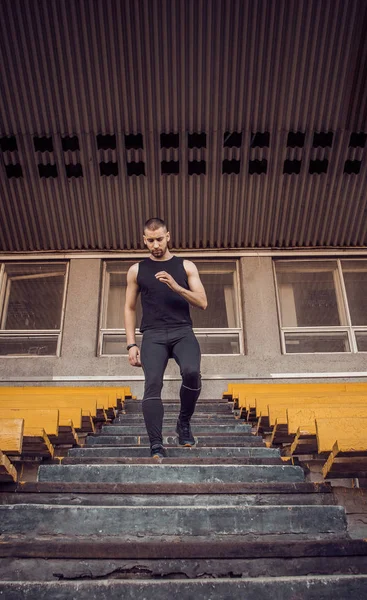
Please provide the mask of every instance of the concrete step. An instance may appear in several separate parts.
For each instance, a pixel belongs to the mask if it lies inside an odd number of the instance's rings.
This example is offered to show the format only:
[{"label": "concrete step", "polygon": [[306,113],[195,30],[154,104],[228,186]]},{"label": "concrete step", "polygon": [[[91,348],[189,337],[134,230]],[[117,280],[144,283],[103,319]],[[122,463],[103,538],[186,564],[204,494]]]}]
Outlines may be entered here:
[{"label": "concrete step", "polygon": [[[237,419],[231,414],[222,414],[218,415],[214,413],[194,414],[191,420],[191,424],[217,424],[215,423],[224,424],[237,424],[246,423],[246,421]],[[126,414],[120,413],[113,422],[115,424],[123,424],[127,423],[131,424],[138,423],[144,423],[144,419],[142,414],[134,413],[133,414],[127,413]],[[176,426],[178,415],[178,413],[169,413],[165,412],[164,417],[164,422],[172,423]]]},{"label": "concrete step", "polygon": [[186,464],[182,465],[157,464],[140,465],[40,465],[38,473],[38,481],[86,482],[141,483],[206,483],[215,482],[229,483],[233,481],[252,482],[298,482],[304,480],[304,471],[299,467],[284,465],[190,465]]},{"label": "concrete step", "polygon": [[293,600],[298,597],[304,600],[331,600],[353,598],[364,598],[367,587],[367,575],[321,575],[319,576],[238,578],[227,578],[187,580],[166,580],[148,581],[132,579],[126,581],[113,579],[100,581],[85,581],[17,582],[5,581],[0,583],[0,596],[7,600],[74,600],[136,600],[137,598],[153,600],[170,600],[174,597],[184,600],[192,600],[196,598],[202,600],[271,600]]},{"label": "concrete step", "polygon": [[[282,465],[286,463],[279,457],[267,458],[248,458],[212,457],[194,457],[186,455],[186,457],[167,457],[160,460],[160,464],[183,465],[239,465]],[[150,456],[150,452],[146,452],[145,457],[97,457],[93,458],[87,457],[66,457],[60,458],[54,461],[55,464],[70,465],[108,465],[129,464],[133,465],[146,464],[156,464],[156,459]]]},{"label": "concrete step", "polygon": [[[234,423],[230,425],[212,424],[214,425],[193,425],[192,428],[193,435],[206,434],[214,434],[231,433],[239,435],[251,435],[251,426],[246,424],[238,424]],[[106,425],[101,427],[101,435],[143,435],[146,431],[144,423],[137,425]],[[166,424],[163,421],[163,435],[175,435],[176,424]]]},{"label": "concrete step", "polygon": [[[232,414],[232,407],[224,404],[220,405],[216,404],[197,404],[197,412],[204,414],[210,413],[221,414]],[[129,404],[124,406],[124,410],[125,410],[127,414],[142,413],[142,402],[137,402],[134,404]],[[180,409],[180,402],[179,401],[175,402],[163,402],[164,411],[170,412],[178,414]]]},{"label": "concrete step", "polygon": [[[220,447],[235,446],[250,447],[254,446],[263,447],[264,443],[262,437],[250,435],[224,434],[211,434],[206,436],[202,435],[194,435],[197,444],[203,447]],[[146,446],[150,443],[147,435],[139,435],[135,436],[129,435],[103,435],[97,434],[95,435],[88,435],[86,442],[87,447],[100,445],[105,446],[133,446],[142,445]],[[179,446],[177,436],[165,436],[163,438],[163,442],[165,446]]]},{"label": "concrete step", "polygon": [[[133,576],[142,580],[167,579],[203,579],[202,573],[211,578],[255,577],[305,576],[327,574],[367,574],[366,544],[347,541],[343,538],[337,541],[301,542],[249,542],[240,536],[224,536],[217,542],[180,537],[165,543],[162,555],[155,538],[127,542],[112,538],[100,538],[91,545],[88,539],[36,537],[31,541],[22,535],[17,539],[5,540],[0,549],[0,580],[52,581],[56,578],[68,580],[84,580],[87,572],[92,580],[107,577],[129,580]],[[24,558],[7,560],[7,556],[20,556]]]},{"label": "concrete step", "polygon": [[[170,458],[184,458],[188,460],[195,457],[244,458],[258,458],[263,459],[280,457],[279,449],[262,447],[207,447],[195,446],[190,448],[182,447],[171,447],[167,450]],[[68,451],[68,457],[98,458],[99,457],[146,457],[150,452],[149,446],[131,447],[93,447],[73,448]]]},{"label": "concrete step", "polygon": [[301,505],[283,506],[226,506],[224,497],[224,506],[182,506],[166,507],[82,506],[13,504],[0,506],[0,532],[1,536],[10,535],[40,536],[44,535],[73,536],[156,536],[163,541],[164,536],[186,535],[215,537],[219,535],[248,535],[261,536],[290,535],[308,537],[315,536],[329,538],[346,535],[346,518],[344,508],[337,506],[305,506]]},{"label": "concrete step", "polygon": [[20,493],[4,492],[0,494],[0,505],[7,504],[48,504],[85,506],[89,505],[120,506],[214,506],[223,505],[223,500],[227,506],[305,505],[335,505],[333,494],[319,491],[286,493],[277,492],[276,487],[272,490],[268,489],[268,493],[261,493],[256,485],[253,485],[253,491],[249,490],[245,493],[226,493],[224,501],[223,494],[211,494],[201,493],[197,486],[197,494],[180,493],[160,494],[144,493],[113,493],[107,488],[106,493],[101,493],[100,487],[96,486],[97,493],[84,493],[72,489],[72,484],[65,484],[63,489],[59,487],[59,492],[52,492],[53,484],[38,484],[37,490],[27,492],[18,488]]}]

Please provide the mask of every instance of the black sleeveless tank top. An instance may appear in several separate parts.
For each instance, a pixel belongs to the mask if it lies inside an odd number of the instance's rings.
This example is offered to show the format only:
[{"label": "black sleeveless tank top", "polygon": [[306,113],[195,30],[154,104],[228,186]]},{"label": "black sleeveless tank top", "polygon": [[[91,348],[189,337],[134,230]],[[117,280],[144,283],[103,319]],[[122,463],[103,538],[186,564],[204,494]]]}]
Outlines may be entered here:
[{"label": "black sleeveless tank top", "polygon": [[181,287],[189,290],[187,275],[183,265],[184,259],[174,256],[166,261],[156,261],[149,258],[145,259],[139,263],[137,282],[141,293],[142,311],[142,319],[140,330],[142,332],[149,329],[155,329],[192,325],[192,321],[190,316],[189,303],[177,293],[173,291],[165,284],[156,279],[155,274],[161,271],[165,271],[170,274]]}]

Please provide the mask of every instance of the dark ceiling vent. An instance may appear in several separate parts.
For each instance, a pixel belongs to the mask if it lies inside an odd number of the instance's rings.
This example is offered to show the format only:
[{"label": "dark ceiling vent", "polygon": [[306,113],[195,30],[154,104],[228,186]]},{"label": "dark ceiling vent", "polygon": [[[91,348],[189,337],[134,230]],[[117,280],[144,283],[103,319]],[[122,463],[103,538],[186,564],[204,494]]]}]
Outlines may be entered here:
[{"label": "dark ceiling vent", "polygon": [[73,136],[66,136],[61,138],[62,144],[62,148],[64,152],[71,151],[77,151],[80,149],[79,146],[79,141],[77,136]]},{"label": "dark ceiling vent", "polygon": [[58,176],[56,164],[53,164],[49,163],[47,164],[38,164],[38,166],[39,174],[40,178],[55,178]]},{"label": "dark ceiling vent", "polygon": [[290,131],[288,134],[287,143],[287,147],[295,148],[296,147],[300,147],[300,148],[304,147],[305,139],[305,133],[300,131],[294,132]]},{"label": "dark ceiling vent", "polygon": [[111,162],[101,162],[99,163],[100,169],[100,175],[103,176],[117,176],[118,174],[118,164],[119,163],[110,161]]},{"label": "dark ceiling vent", "polygon": [[344,173],[349,174],[359,174],[360,172],[361,165],[361,161],[357,160],[348,160],[345,162],[344,169]]},{"label": "dark ceiling vent", "polygon": [[188,134],[188,148],[206,148],[206,134],[205,132],[197,133],[199,132]]},{"label": "dark ceiling vent", "polygon": [[169,175],[172,174],[176,175],[179,174],[179,161],[162,161],[161,164],[161,175],[165,174]]},{"label": "dark ceiling vent", "polygon": [[313,143],[313,147],[331,147],[333,142],[333,134],[332,130],[327,132],[314,132]]},{"label": "dark ceiling vent", "polygon": [[328,162],[330,162],[326,159],[322,159],[324,160],[310,160],[309,169],[309,174],[320,174],[327,173],[328,166]]},{"label": "dark ceiling vent", "polygon": [[352,132],[350,137],[349,146],[355,148],[359,147],[364,148],[366,143],[367,135],[366,133],[362,132]]},{"label": "dark ceiling vent", "polygon": [[250,160],[249,163],[249,173],[250,175],[257,174],[266,174],[267,172],[267,162],[266,158],[261,160]]},{"label": "dark ceiling vent", "polygon": [[53,146],[52,137],[48,137],[44,136],[42,137],[34,136],[33,138],[34,148],[36,152],[53,152]]},{"label": "dark ceiling vent", "polygon": [[114,134],[108,134],[104,135],[99,133],[96,137],[97,143],[97,148],[100,150],[116,149],[116,135]]},{"label": "dark ceiling vent", "polygon": [[179,146],[179,133],[161,133],[160,136],[160,147],[163,148],[178,148]]},{"label": "dark ceiling vent", "polygon": [[284,160],[283,174],[298,174],[300,173],[301,165],[301,161],[299,160]]},{"label": "dark ceiling vent", "polygon": [[137,175],[135,176],[145,175],[145,163],[142,161],[136,162],[132,161],[127,163],[127,175],[130,176]]},{"label": "dark ceiling vent", "polygon": [[222,165],[222,174],[229,174],[227,175],[234,174],[239,174],[240,172],[240,160],[233,159],[231,160],[223,160]]},{"label": "dark ceiling vent", "polygon": [[143,135],[140,133],[136,134],[129,134],[125,135],[125,145],[126,149],[143,149]]},{"label": "dark ceiling vent", "polygon": [[197,175],[206,174],[206,161],[203,160],[199,161],[194,160],[188,162],[188,175]]},{"label": "dark ceiling vent", "polygon": [[267,131],[263,132],[256,132],[251,134],[251,148],[260,147],[269,147],[270,139],[270,133]]},{"label": "dark ceiling vent", "polygon": [[6,173],[6,174],[9,179],[14,178],[19,178],[23,177],[22,166],[18,163],[16,164],[11,164],[5,165]]},{"label": "dark ceiling vent", "polygon": [[12,152],[17,151],[17,144],[15,136],[5,136],[0,138],[0,148],[2,152]]},{"label": "dark ceiling vent", "polygon": [[75,177],[76,178],[83,177],[83,171],[82,166],[79,162],[75,164],[69,164],[65,165],[66,172],[66,176],[69,178]]},{"label": "dark ceiling vent", "polygon": [[224,134],[223,142],[223,146],[226,147],[241,147],[242,141],[242,132],[232,132],[226,131]]}]

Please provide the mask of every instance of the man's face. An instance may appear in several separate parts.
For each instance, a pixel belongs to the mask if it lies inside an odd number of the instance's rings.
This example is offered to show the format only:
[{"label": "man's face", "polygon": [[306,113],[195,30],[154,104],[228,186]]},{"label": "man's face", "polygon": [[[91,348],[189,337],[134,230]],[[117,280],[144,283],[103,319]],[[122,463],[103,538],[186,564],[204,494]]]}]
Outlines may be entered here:
[{"label": "man's face", "polygon": [[170,239],[170,235],[163,226],[156,230],[145,229],[143,238],[145,244],[152,255],[156,258],[161,258],[167,253],[168,243]]}]

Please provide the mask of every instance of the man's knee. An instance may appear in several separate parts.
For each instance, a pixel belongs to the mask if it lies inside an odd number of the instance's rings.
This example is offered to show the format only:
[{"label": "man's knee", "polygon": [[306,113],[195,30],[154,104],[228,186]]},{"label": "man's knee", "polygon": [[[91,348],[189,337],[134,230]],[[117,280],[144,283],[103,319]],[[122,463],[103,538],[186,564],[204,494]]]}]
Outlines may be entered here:
[{"label": "man's knee", "polygon": [[146,379],[145,383],[145,387],[144,396],[146,398],[156,397],[160,397],[163,385],[163,379],[160,377],[153,376]]},{"label": "man's knee", "polygon": [[199,369],[193,368],[188,367],[182,370],[182,377],[183,385],[191,389],[196,390],[201,388],[201,377]]}]

